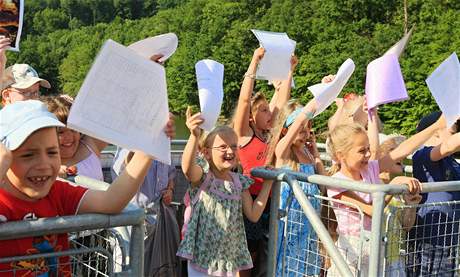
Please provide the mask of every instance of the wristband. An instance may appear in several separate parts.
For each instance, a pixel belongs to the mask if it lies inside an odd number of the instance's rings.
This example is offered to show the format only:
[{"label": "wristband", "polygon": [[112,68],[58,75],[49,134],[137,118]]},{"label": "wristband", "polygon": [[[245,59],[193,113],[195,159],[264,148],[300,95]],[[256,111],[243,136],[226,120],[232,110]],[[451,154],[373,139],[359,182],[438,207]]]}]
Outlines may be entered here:
[{"label": "wristband", "polygon": [[256,78],[255,74],[247,72],[244,74],[245,79],[247,77],[251,79],[255,80]]},{"label": "wristband", "polygon": [[304,115],[305,115],[308,120],[313,119],[314,117],[314,112],[308,111],[309,112],[305,111],[302,111]]}]

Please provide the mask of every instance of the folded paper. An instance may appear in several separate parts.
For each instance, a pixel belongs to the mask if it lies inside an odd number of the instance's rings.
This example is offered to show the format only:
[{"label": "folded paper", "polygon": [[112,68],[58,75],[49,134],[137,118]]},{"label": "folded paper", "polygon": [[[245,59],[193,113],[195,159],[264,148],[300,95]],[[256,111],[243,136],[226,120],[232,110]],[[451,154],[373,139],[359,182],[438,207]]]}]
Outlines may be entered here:
[{"label": "folded paper", "polygon": [[460,116],[460,67],[459,60],[455,52],[442,62],[426,80],[428,87],[445,117],[447,126],[451,127]]},{"label": "folded paper", "polygon": [[403,52],[412,34],[413,30],[413,28],[411,28],[409,32],[402,37],[404,38],[402,38],[387,51],[384,55],[394,54],[395,55],[399,58]]},{"label": "folded paper", "polygon": [[148,38],[134,43],[127,47],[135,51],[140,55],[148,59],[149,59],[153,56],[157,55],[161,55],[161,58],[157,61],[162,62],[167,60],[176,50],[178,45],[178,40],[177,36],[173,33],[166,33],[168,34],[156,35],[158,36]]},{"label": "folded paper", "polygon": [[68,120],[68,126],[73,129],[85,134],[130,150],[140,150],[165,163],[170,164],[170,140],[163,131],[169,117],[167,91],[164,66],[151,62],[130,49],[109,39],[104,44],[85,79],[81,88],[72,106]]},{"label": "folded paper", "polygon": [[296,42],[288,37],[286,33],[281,33],[257,30],[252,30],[252,31],[258,40],[260,44],[265,50],[264,56],[260,62],[256,74],[256,78],[266,80],[283,80],[287,79],[291,66],[290,61],[295,49]]},{"label": "folded paper", "polygon": [[355,65],[353,61],[349,58],[341,65],[333,81],[326,83],[320,83],[307,88],[313,93],[314,97],[317,102],[317,109],[314,116],[316,116],[325,110],[329,106],[333,103],[344,87],[348,81],[355,69]]},{"label": "folded paper", "polygon": [[196,75],[199,93],[199,97],[201,112],[204,121],[201,127],[206,131],[210,131],[215,125],[220,114],[223,97],[223,86],[224,66],[221,64],[213,60],[206,59],[198,62],[195,64]]},{"label": "folded paper", "polygon": [[409,98],[406,89],[397,56],[394,54],[388,54],[377,59],[368,64],[367,69],[365,90],[368,108],[371,109],[376,107],[382,104],[405,100]]}]

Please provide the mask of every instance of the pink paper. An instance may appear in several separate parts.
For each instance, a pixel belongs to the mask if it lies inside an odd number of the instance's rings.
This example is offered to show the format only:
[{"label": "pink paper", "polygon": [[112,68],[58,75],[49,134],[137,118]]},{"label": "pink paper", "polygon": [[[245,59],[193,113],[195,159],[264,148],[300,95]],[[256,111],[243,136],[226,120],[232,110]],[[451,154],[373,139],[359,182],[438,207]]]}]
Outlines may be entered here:
[{"label": "pink paper", "polygon": [[394,54],[388,54],[390,55],[385,55],[369,63],[367,67],[366,82],[365,90],[367,99],[367,103],[369,110],[382,104],[404,100],[408,99],[408,96],[398,60],[398,57]]}]

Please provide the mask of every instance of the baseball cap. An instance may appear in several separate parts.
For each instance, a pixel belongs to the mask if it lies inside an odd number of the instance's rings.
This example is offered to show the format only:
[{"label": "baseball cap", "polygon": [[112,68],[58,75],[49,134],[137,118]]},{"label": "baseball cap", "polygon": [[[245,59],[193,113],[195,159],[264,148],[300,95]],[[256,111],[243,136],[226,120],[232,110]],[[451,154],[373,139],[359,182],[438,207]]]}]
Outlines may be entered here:
[{"label": "baseball cap", "polygon": [[11,87],[19,89],[24,89],[29,87],[38,82],[40,82],[40,86],[47,88],[51,88],[50,84],[47,80],[40,78],[36,70],[27,64],[15,64],[5,69],[1,84],[1,90],[2,90],[8,87]]},{"label": "baseball cap", "polygon": [[27,100],[25,101],[19,101],[6,106],[0,110],[0,140],[6,147],[8,149],[12,151],[17,149],[33,132],[46,127],[62,127],[66,126],[58,120],[53,113],[49,112],[46,105],[40,101],[36,100]]},{"label": "baseball cap", "polygon": [[440,117],[442,113],[439,111],[435,111],[423,117],[417,125],[416,127],[416,131],[417,133],[422,131],[430,126],[436,122]]}]

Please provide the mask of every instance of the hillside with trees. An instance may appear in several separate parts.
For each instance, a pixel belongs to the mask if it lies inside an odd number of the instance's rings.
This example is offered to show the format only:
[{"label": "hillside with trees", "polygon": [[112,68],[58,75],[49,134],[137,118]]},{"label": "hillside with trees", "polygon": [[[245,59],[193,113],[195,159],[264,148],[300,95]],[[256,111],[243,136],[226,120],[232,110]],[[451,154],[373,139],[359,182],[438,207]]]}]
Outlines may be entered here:
[{"label": "hillside with trees", "polygon": [[[126,45],[147,37],[174,31],[179,38],[179,46],[176,52],[166,63],[170,109],[178,114],[183,114],[187,105],[191,103],[198,104],[194,65],[198,60],[206,58],[217,60],[225,66],[223,115],[230,116],[236,104],[242,79],[253,52],[259,46],[250,29],[258,29],[285,32],[297,43],[296,53],[300,60],[295,76],[296,88],[292,91],[293,96],[304,103],[312,97],[307,87],[319,82],[324,75],[335,73],[342,62],[348,58],[353,58],[357,68],[343,92],[364,93],[365,73],[367,64],[381,55],[403,35],[406,27],[415,27],[414,33],[400,61],[403,74],[410,97],[409,101],[386,105],[379,110],[387,132],[412,133],[420,117],[438,107],[425,85],[425,80],[436,67],[453,52],[460,49],[460,1],[442,0],[407,0],[407,17],[405,21],[404,0],[311,0],[307,1],[285,0],[219,0],[151,0],[141,1],[119,0],[26,0],[24,28],[19,53],[8,52],[8,64],[24,62],[33,65],[41,75],[52,83],[53,87],[48,93],[64,92],[75,96],[102,44],[109,38]],[[315,126],[324,131],[326,120],[334,111],[330,108],[320,116]],[[257,89],[270,94],[273,89],[264,81],[257,81]]]}]

